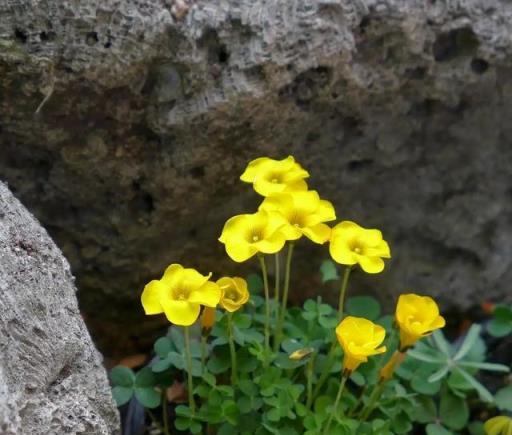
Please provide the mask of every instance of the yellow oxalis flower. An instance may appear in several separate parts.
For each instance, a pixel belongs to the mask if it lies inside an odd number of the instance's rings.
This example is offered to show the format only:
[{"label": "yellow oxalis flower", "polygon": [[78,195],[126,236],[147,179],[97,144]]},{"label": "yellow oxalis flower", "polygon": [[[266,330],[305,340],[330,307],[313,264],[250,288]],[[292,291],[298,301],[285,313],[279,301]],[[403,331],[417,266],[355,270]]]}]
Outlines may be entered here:
[{"label": "yellow oxalis flower", "polygon": [[395,316],[396,321],[400,329],[400,346],[402,350],[412,346],[418,340],[435,330],[445,326],[445,319],[439,313],[439,309],[436,303],[431,297],[412,294],[404,294],[399,297],[396,309]]},{"label": "yellow oxalis flower", "polygon": [[249,300],[249,293],[247,283],[243,278],[235,277],[223,277],[218,280],[217,283],[221,290],[220,306],[229,312],[237,311],[240,308]]},{"label": "yellow oxalis flower", "polygon": [[153,280],[146,285],[141,296],[141,301],[146,314],[148,315],[164,313],[169,321],[175,325],[190,326],[198,319],[201,304],[207,307],[215,307],[220,301],[221,291],[217,284],[209,281],[211,274],[204,276],[192,268],[184,268],[178,264],[172,264],[165,270],[164,274],[160,280]]},{"label": "yellow oxalis flower", "polygon": [[335,211],[333,206],[329,201],[321,200],[316,191],[306,191],[302,192],[278,193],[266,197],[258,209],[262,210],[271,211],[276,211],[282,214],[288,223],[281,229],[288,240],[294,240],[298,239],[304,235],[314,242],[321,244],[325,243],[330,238],[331,230],[324,222],[331,221],[336,219]]},{"label": "yellow oxalis flower", "polygon": [[241,180],[248,183],[253,183],[254,190],[262,196],[267,196],[273,193],[296,191],[307,191],[307,185],[304,179],[309,177],[309,173],[298,164],[292,156],[289,156],[282,160],[276,160],[266,157],[258,158],[250,162],[241,176]]},{"label": "yellow oxalis flower", "polygon": [[276,212],[257,211],[258,213],[238,215],[231,218],[225,224],[220,238],[219,239],[225,246],[226,252],[234,261],[239,262],[245,261],[253,256],[258,252],[268,254],[276,253],[282,249],[286,240],[284,235],[281,230],[284,225],[286,225],[286,221],[283,216]]},{"label": "yellow oxalis flower", "polygon": [[385,330],[383,327],[363,318],[347,316],[340,323],[336,329],[336,333],[338,340],[344,351],[343,369],[350,372],[354,371],[360,364],[367,361],[369,356],[386,352],[386,346],[379,347],[385,339]]},{"label": "yellow oxalis flower", "polygon": [[366,229],[350,221],[343,221],[334,227],[331,233],[330,254],[337,263],[347,265],[352,265],[359,264],[364,271],[371,274],[381,272],[384,268],[384,262],[382,258],[391,258],[389,246],[387,242],[383,240],[381,231],[374,229]]},{"label": "yellow oxalis flower", "polygon": [[505,416],[497,416],[490,419],[484,424],[484,428],[486,435],[512,435],[512,418]]}]

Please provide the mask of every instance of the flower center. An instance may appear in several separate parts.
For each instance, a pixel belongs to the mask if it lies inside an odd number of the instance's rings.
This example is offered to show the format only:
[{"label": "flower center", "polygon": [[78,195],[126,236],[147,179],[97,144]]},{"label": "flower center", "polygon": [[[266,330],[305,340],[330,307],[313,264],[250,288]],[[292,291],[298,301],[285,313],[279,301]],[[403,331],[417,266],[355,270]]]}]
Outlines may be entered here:
[{"label": "flower center", "polygon": [[276,184],[280,181],[276,178],[273,178],[271,181],[272,183]]},{"label": "flower center", "polygon": [[234,302],[238,301],[237,300],[237,293],[233,290],[229,291],[228,291],[225,297],[230,300]]},{"label": "flower center", "polygon": [[257,235],[253,235],[252,237],[252,241],[255,242],[259,241],[260,239],[261,238]]},{"label": "flower center", "polygon": [[179,301],[184,301],[188,300],[189,292],[183,289],[177,288],[179,289],[173,289],[172,292],[172,298]]},{"label": "flower center", "polygon": [[362,250],[359,246],[355,246],[357,247],[354,247],[354,252],[358,254],[361,254]]}]

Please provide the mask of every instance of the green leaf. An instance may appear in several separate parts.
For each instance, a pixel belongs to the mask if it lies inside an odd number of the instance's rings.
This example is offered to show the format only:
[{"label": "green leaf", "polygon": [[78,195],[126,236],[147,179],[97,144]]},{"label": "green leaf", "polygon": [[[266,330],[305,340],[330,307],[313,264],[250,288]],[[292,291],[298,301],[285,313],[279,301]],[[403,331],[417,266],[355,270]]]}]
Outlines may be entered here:
[{"label": "green leaf", "polygon": [[222,404],[223,414],[227,422],[235,426],[237,425],[238,421],[239,414],[239,410],[236,404],[233,400],[227,400]]},{"label": "green leaf", "polygon": [[494,318],[496,319],[491,319],[487,327],[487,329],[490,335],[500,338],[512,333],[512,321],[505,320]]},{"label": "green leaf", "polygon": [[441,383],[440,381],[430,382],[427,380],[425,375],[420,371],[413,378],[411,383],[411,387],[416,391],[422,394],[431,395],[437,394],[440,389]]},{"label": "green leaf", "polygon": [[450,343],[445,338],[443,333],[439,330],[435,330],[432,334],[432,338],[434,342],[437,347],[445,356],[450,357],[451,357],[452,353],[452,351]]},{"label": "green leaf", "polygon": [[262,289],[263,289],[263,281],[260,275],[258,274],[252,274],[248,275],[246,280],[248,285],[249,292],[252,294],[257,293]]},{"label": "green leaf", "polygon": [[481,370],[495,371],[508,373],[511,370],[505,365],[501,364],[481,362],[461,361],[458,365],[462,367],[469,368],[475,368]]},{"label": "green leaf", "polygon": [[453,435],[452,432],[443,427],[442,425],[438,424],[430,424],[426,426],[426,434],[429,435]]},{"label": "green leaf", "polygon": [[135,386],[143,388],[152,387],[155,385],[156,380],[154,375],[151,369],[151,367],[147,366],[143,368],[136,374],[135,382]]},{"label": "green leaf", "polygon": [[111,370],[110,375],[111,381],[114,386],[133,387],[135,380],[135,374],[130,368],[123,366],[118,365]]},{"label": "green leaf", "polygon": [[484,426],[485,425],[481,422],[477,421],[475,422],[471,422],[468,426],[468,430],[470,434],[471,435],[485,435]]},{"label": "green leaf", "polygon": [[184,336],[182,328],[177,327],[172,325],[169,329],[169,337],[174,345],[175,349],[180,350],[185,348]]},{"label": "green leaf", "polygon": [[165,358],[160,360],[154,363],[151,367],[152,371],[156,373],[160,373],[168,369],[172,364],[171,359],[168,357]]},{"label": "green leaf", "polygon": [[322,283],[323,283],[334,280],[339,280],[340,278],[337,268],[335,264],[332,260],[325,260],[321,263],[320,270],[322,278]]},{"label": "green leaf", "polygon": [[211,357],[207,363],[207,367],[210,372],[214,374],[219,374],[224,372],[228,370],[230,366],[230,362],[229,358],[219,356],[215,355],[217,356]]},{"label": "green leaf", "polygon": [[512,386],[508,386],[498,390],[495,396],[494,400],[496,405],[500,410],[504,411],[508,411],[512,412]]},{"label": "green leaf", "polygon": [[457,361],[465,357],[471,349],[475,344],[479,336],[481,330],[481,326],[477,324],[473,324],[468,331],[464,340],[460,347],[453,358],[453,360]]},{"label": "green leaf", "polygon": [[440,406],[440,417],[445,426],[453,430],[459,430],[466,427],[469,417],[469,411],[467,401],[448,392],[446,392],[441,395]]},{"label": "green leaf", "polygon": [[434,401],[431,397],[423,396],[419,396],[417,400],[419,406],[414,409],[414,419],[423,424],[436,421],[437,416],[437,412],[436,405]]},{"label": "green leaf", "polygon": [[347,299],[346,308],[347,314],[358,317],[363,317],[373,321],[377,319],[380,315],[381,310],[379,302],[375,298],[367,296],[358,296],[352,297]]},{"label": "green leaf", "polygon": [[165,358],[170,351],[174,350],[174,349],[172,341],[167,337],[160,337],[154,344],[154,349],[156,354],[161,358]]},{"label": "green leaf", "polygon": [[429,376],[428,381],[432,383],[435,382],[439,381],[446,376],[450,369],[450,365],[445,365],[447,366],[442,366],[441,368],[431,375]]},{"label": "green leaf", "polygon": [[352,374],[351,373],[350,380],[356,384],[358,386],[362,386],[366,384],[366,381],[364,376],[358,371],[354,371]]},{"label": "green leaf", "polygon": [[123,405],[129,401],[133,395],[133,387],[116,386],[112,388],[112,394],[117,405],[119,407]]},{"label": "green leaf", "polygon": [[414,358],[424,362],[436,364],[444,364],[446,360],[440,359],[442,358],[432,356],[419,351],[414,349],[412,349],[408,351],[408,355]]},{"label": "green leaf", "polygon": [[456,367],[457,372],[477,391],[479,395],[482,400],[490,403],[493,401],[493,397],[491,393],[480,383],[472,376],[464,370],[458,367]]},{"label": "green leaf", "polygon": [[497,305],[493,312],[493,316],[497,319],[503,321],[507,321],[512,322],[512,306],[510,307],[506,305]]},{"label": "green leaf", "polygon": [[135,396],[138,401],[142,405],[147,408],[155,408],[159,406],[161,398],[161,394],[153,388],[140,388],[136,387],[135,390]]}]

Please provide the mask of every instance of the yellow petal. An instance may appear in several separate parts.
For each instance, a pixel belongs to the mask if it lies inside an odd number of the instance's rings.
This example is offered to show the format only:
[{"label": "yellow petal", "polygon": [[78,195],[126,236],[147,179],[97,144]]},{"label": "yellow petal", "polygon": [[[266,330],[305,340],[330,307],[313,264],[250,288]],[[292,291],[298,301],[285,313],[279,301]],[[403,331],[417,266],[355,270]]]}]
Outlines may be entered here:
[{"label": "yellow petal", "polygon": [[270,159],[267,157],[262,157],[253,160],[250,162],[243,173],[240,177],[241,180],[245,182],[252,183],[258,174],[267,167],[273,164],[274,160]]},{"label": "yellow petal", "polygon": [[228,242],[225,246],[226,251],[230,258],[236,262],[243,262],[247,260],[256,254],[258,250],[254,245],[246,242],[240,241],[234,241],[232,242]]},{"label": "yellow petal", "polygon": [[221,290],[218,285],[212,282],[208,281],[201,286],[201,287],[196,289],[191,292],[189,296],[188,301],[192,303],[197,303],[209,307],[216,307],[220,300],[221,296]]},{"label": "yellow petal", "polygon": [[331,235],[331,241],[329,247],[329,251],[331,256],[337,263],[345,265],[353,265],[357,263],[356,255],[350,250],[348,245],[343,239],[339,238],[334,238],[334,230],[332,230]]},{"label": "yellow petal", "polygon": [[177,284],[180,280],[184,269],[180,264],[172,264],[167,267],[163,275],[161,280],[170,288],[175,288]]},{"label": "yellow petal", "polygon": [[145,287],[141,296],[141,300],[144,310],[147,315],[158,314],[163,312],[162,306],[160,302],[160,299],[165,292],[167,288],[161,281],[155,280],[151,280]]},{"label": "yellow petal", "polygon": [[180,282],[177,285],[183,289],[187,290],[191,292],[201,287],[208,281],[212,274],[210,273],[206,276],[202,275],[196,270],[192,268],[183,269],[183,271]]},{"label": "yellow petal", "polygon": [[484,429],[487,435],[510,435],[506,431],[507,429],[512,430],[512,419],[505,416],[497,416],[488,420],[484,425]]},{"label": "yellow petal", "polygon": [[325,224],[321,223],[314,226],[302,228],[302,232],[311,240],[316,243],[321,244],[327,242],[330,238],[331,232],[331,228]]},{"label": "yellow petal", "polygon": [[252,224],[250,215],[246,214],[238,215],[231,218],[226,222],[222,231],[221,237],[219,239],[222,243],[226,243],[229,239],[234,237],[239,238],[249,230]]},{"label": "yellow petal", "polygon": [[165,299],[162,303],[165,314],[168,320],[172,323],[176,325],[185,326],[189,326],[193,324],[197,319],[199,315],[200,311],[200,305],[196,303],[191,303],[187,301],[181,301],[169,299]]},{"label": "yellow petal", "polygon": [[271,254],[279,252],[283,247],[286,241],[284,235],[280,232],[276,232],[271,236],[266,238],[253,244],[254,248],[255,246],[259,252],[266,254]]},{"label": "yellow petal", "polygon": [[305,180],[299,179],[301,180],[297,180],[290,182],[289,182],[285,185],[284,192],[295,192],[304,191],[308,190],[308,186]]},{"label": "yellow petal", "polygon": [[368,273],[372,274],[381,273],[384,268],[384,261],[379,257],[369,257],[362,255],[356,255],[357,260],[363,270]]}]

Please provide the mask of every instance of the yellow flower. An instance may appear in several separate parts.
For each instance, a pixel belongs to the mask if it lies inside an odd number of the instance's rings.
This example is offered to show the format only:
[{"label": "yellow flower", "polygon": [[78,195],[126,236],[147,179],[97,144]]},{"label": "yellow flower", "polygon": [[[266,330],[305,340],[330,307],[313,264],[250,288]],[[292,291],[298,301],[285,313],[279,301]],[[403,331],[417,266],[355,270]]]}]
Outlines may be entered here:
[{"label": "yellow flower", "polygon": [[298,239],[304,235],[316,243],[322,244],[329,240],[331,232],[331,228],[322,222],[331,221],[336,219],[334,208],[330,202],[325,200],[321,200],[316,191],[305,191],[303,192],[277,193],[266,197],[259,208],[260,210],[271,211],[276,211],[283,215],[287,222],[282,230],[285,236],[289,240],[294,240]]},{"label": "yellow flower", "polygon": [[249,300],[249,293],[247,283],[243,278],[235,277],[232,278],[228,277],[223,277],[218,280],[217,283],[221,290],[220,306],[229,312],[237,311],[240,308]]},{"label": "yellow flower", "polygon": [[172,264],[165,270],[164,274],[160,280],[153,280],[146,285],[141,296],[141,302],[147,315],[164,313],[170,322],[177,325],[188,326],[193,324],[198,319],[201,304],[207,307],[215,307],[220,301],[221,291],[217,284],[209,281],[211,274],[204,276],[192,268],[184,268],[178,264]]},{"label": "yellow flower", "polygon": [[391,258],[389,246],[383,239],[380,231],[376,229],[366,229],[350,221],[343,221],[334,227],[331,232],[330,253],[332,257],[337,263],[351,266],[352,265],[359,264],[364,271],[368,273],[380,273],[384,268],[384,262],[381,258]]},{"label": "yellow flower", "polygon": [[382,343],[385,337],[385,330],[383,327],[363,318],[346,316],[336,328],[336,333],[338,340],[344,351],[344,357],[343,366],[344,370],[351,372],[355,370],[362,363],[367,361],[368,357],[374,355],[382,353],[386,351],[386,346],[379,347]]},{"label": "yellow flower", "polygon": [[302,348],[292,352],[289,356],[289,360],[299,361],[311,355],[315,350],[314,348]]},{"label": "yellow flower", "polygon": [[484,424],[484,428],[486,435],[512,435],[512,418],[505,416],[497,416],[490,419]]},{"label": "yellow flower", "polygon": [[435,330],[445,326],[445,319],[439,315],[439,310],[437,304],[431,297],[412,294],[404,294],[399,297],[396,309],[395,316],[396,321],[400,329],[400,348],[405,349],[409,348],[418,340]]},{"label": "yellow flower", "polygon": [[276,160],[266,157],[258,158],[250,162],[240,178],[243,182],[252,183],[256,192],[263,196],[267,196],[273,193],[296,191],[303,191],[307,190],[307,185],[304,179],[309,177],[309,173],[298,164],[292,156],[289,156],[282,160]]},{"label": "yellow flower", "polygon": [[253,256],[258,252],[268,254],[276,253],[282,249],[286,240],[281,229],[287,222],[279,213],[275,212],[258,211],[258,213],[238,215],[231,218],[225,224],[220,238],[219,239],[225,246],[226,252],[234,261],[239,262],[245,261]]}]

